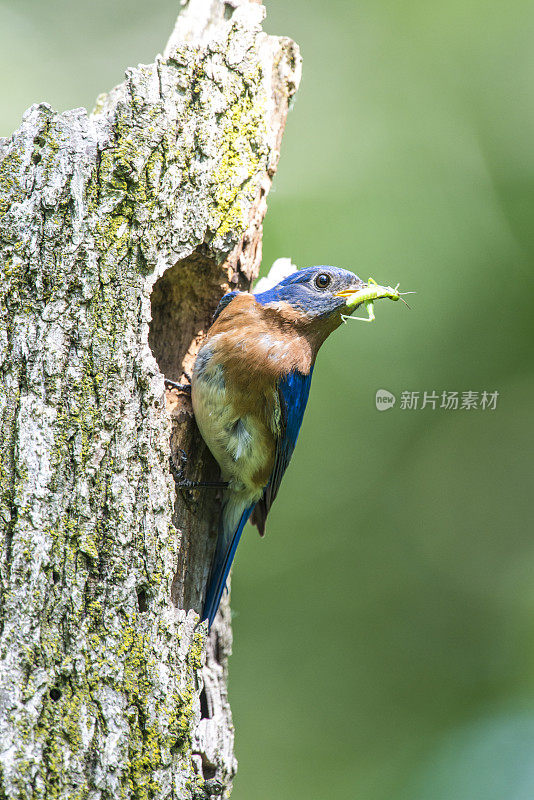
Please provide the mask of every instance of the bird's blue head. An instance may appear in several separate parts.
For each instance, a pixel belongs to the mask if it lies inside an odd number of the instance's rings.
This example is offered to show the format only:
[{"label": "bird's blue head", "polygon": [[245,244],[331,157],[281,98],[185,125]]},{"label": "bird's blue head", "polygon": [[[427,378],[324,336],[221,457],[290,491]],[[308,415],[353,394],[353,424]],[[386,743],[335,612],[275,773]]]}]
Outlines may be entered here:
[{"label": "bird's blue head", "polygon": [[[350,315],[361,303],[366,302],[366,294],[370,286],[350,271],[330,266],[318,266],[300,270],[292,274],[270,289],[255,296],[256,300],[263,305],[281,302],[287,303],[293,308],[305,314],[308,319],[323,319],[336,316],[341,323],[341,314]],[[372,288],[375,300],[380,295],[374,289],[384,289],[374,284]]]},{"label": "bird's blue head", "polygon": [[[350,271],[330,266],[318,266],[302,269],[293,273],[268,290],[253,295],[255,299],[262,306],[274,308],[283,311],[284,305],[298,312],[307,324],[312,323],[312,327],[323,330],[326,335],[337,327],[361,305],[365,302],[370,319],[374,319],[373,302],[378,299],[387,298],[394,300],[402,299],[398,287],[380,286],[371,277],[367,283]],[[225,295],[220,302],[213,319],[217,319],[219,315],[240,292],[234,291]]]}]

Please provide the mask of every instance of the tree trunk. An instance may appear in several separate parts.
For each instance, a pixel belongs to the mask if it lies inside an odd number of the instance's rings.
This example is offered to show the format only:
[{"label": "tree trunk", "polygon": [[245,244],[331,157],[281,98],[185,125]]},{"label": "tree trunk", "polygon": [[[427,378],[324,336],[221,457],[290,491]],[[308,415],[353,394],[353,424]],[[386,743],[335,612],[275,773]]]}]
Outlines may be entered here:
[{"label": "tree trunk", "polygon": [[209,637],[198,617],[215,543],[219,509],[217,492],[177,492],[169,472],[170,442],[188,453],[187,478],[217,479],[218,470],[196,430],[187,394],[164,392],[163,375],[176,380],[189,371],[218,299],[229,287],[247,289],[259,268],[265,199],[276,165],[289,100],[299,84],[300,57],[293,42],[262,33],[263,6],[246,0],[192,0],[180,16],[163,58],[127,71],[125,82],[100,98],[92,115],[80,108],[57,115],[46,103],[33,106],[12,138],[0,140],[0,241],[2,270],[0,324],[0,520],[2,549],[0,571],[0,799],[204,798],[229,795],[236,766],[226,682],[231,640],[230,615],[226,599]]}]

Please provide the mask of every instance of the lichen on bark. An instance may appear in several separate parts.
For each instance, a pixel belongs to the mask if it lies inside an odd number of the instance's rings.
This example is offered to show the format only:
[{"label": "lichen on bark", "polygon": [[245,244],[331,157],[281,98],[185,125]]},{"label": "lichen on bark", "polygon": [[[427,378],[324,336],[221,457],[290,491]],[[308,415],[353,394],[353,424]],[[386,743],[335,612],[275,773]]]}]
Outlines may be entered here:
[{"label": "lichen on bark", "polygon": [[196,431],[187,397],[164,392],[163,375],[176,379],[190,368],[219,296],[230,287],[248,288],[259,267],[265,198],[276,168],[288,104],[298,84],[300,63],[297,47],[287,39],[268,36],[262,30],[263,6],[246,0],[192,0],[180,16],[163,56],[127,71],[124,83],[99,98],[92,114],[81,108],[59,114],[45,104],[34,105],[25,115],[20,129],[0,143],[0,539],[0,795],[14,799],[197,798],[229,794],[236,767],[231,716],[226,692],[227,660],[232,644],[227,601],[209,637],[198,617],[216,534],[217,497],[177,493],[168,470],[170,446],[189,451],[189,476],[216,474],[216,467]]}]

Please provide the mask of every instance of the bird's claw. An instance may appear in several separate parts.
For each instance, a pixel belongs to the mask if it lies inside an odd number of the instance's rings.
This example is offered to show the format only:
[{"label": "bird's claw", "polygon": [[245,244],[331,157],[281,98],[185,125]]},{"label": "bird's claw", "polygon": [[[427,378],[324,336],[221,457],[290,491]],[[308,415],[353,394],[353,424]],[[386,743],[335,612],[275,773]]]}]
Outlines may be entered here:
[{"label": "bird's claw", "polygon": [[173,381],[169,379],[165,378],[164,382],[166,388],[173,389],[184,392],[190,395],[191,391],[191,383],[181,384]]},{"label": "bird's claw", "polygon": [[224,489],[228,488],[228,482],[220,481],[212,481],[208,482],[196,481],[191,480],[184,477],[184,469],[188,460],[187,455],[182,448],[177,448],[177,452],[180,457],[180,465],[177,464],[174,456],[172,452],[169,460],[170,464],[170,470],[177,488],[187,490],[191,490],[201,488]]},{"label": "bird's claw", "polygon": [[177,488],[190,489],[195,488],[195,482],[187,479],[184,476],[184,469],[187,463],[187,455],[182,448],[177,448],[177,453],[180,457],[180,465],[178,465],[175,459],[174,453],[171,453],[169,461],[171,473]]}]

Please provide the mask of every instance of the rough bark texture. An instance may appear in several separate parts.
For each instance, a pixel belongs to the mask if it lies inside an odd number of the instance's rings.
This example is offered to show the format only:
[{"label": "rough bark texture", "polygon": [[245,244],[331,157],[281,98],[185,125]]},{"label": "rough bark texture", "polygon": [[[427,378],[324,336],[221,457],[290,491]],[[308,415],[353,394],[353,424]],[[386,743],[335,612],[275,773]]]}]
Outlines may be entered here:
[{"label": "rough bark texture", "polygon": [[0,237],[2,302],[0,312],[0,533],[0,798],[138,799],[228,796],[236,767],[231,717],[226,692],[227,660],[232,643],[227,600],[208,639],[197,619],[216,537],[218,503],[216,493],[176,493],[169,471],[169,440],[189,453],[188,477],[216,478],[217,469],[195,429],[188,398],[174,391],[164,394],[163,374],[176,380],[189,369],[220,295],[230,287],[247,288],[259,268],[265,197],[275,170],[288,103],[298,84],[300,59],[294,43],[262,33],[263,6],[246,0],[192,0],[181,15],[162,58],[127,71],[125,82],[100,98],[92,115],[80,108],[57,115],[46,103],[33,106],[12,138],[0,140]]}]

